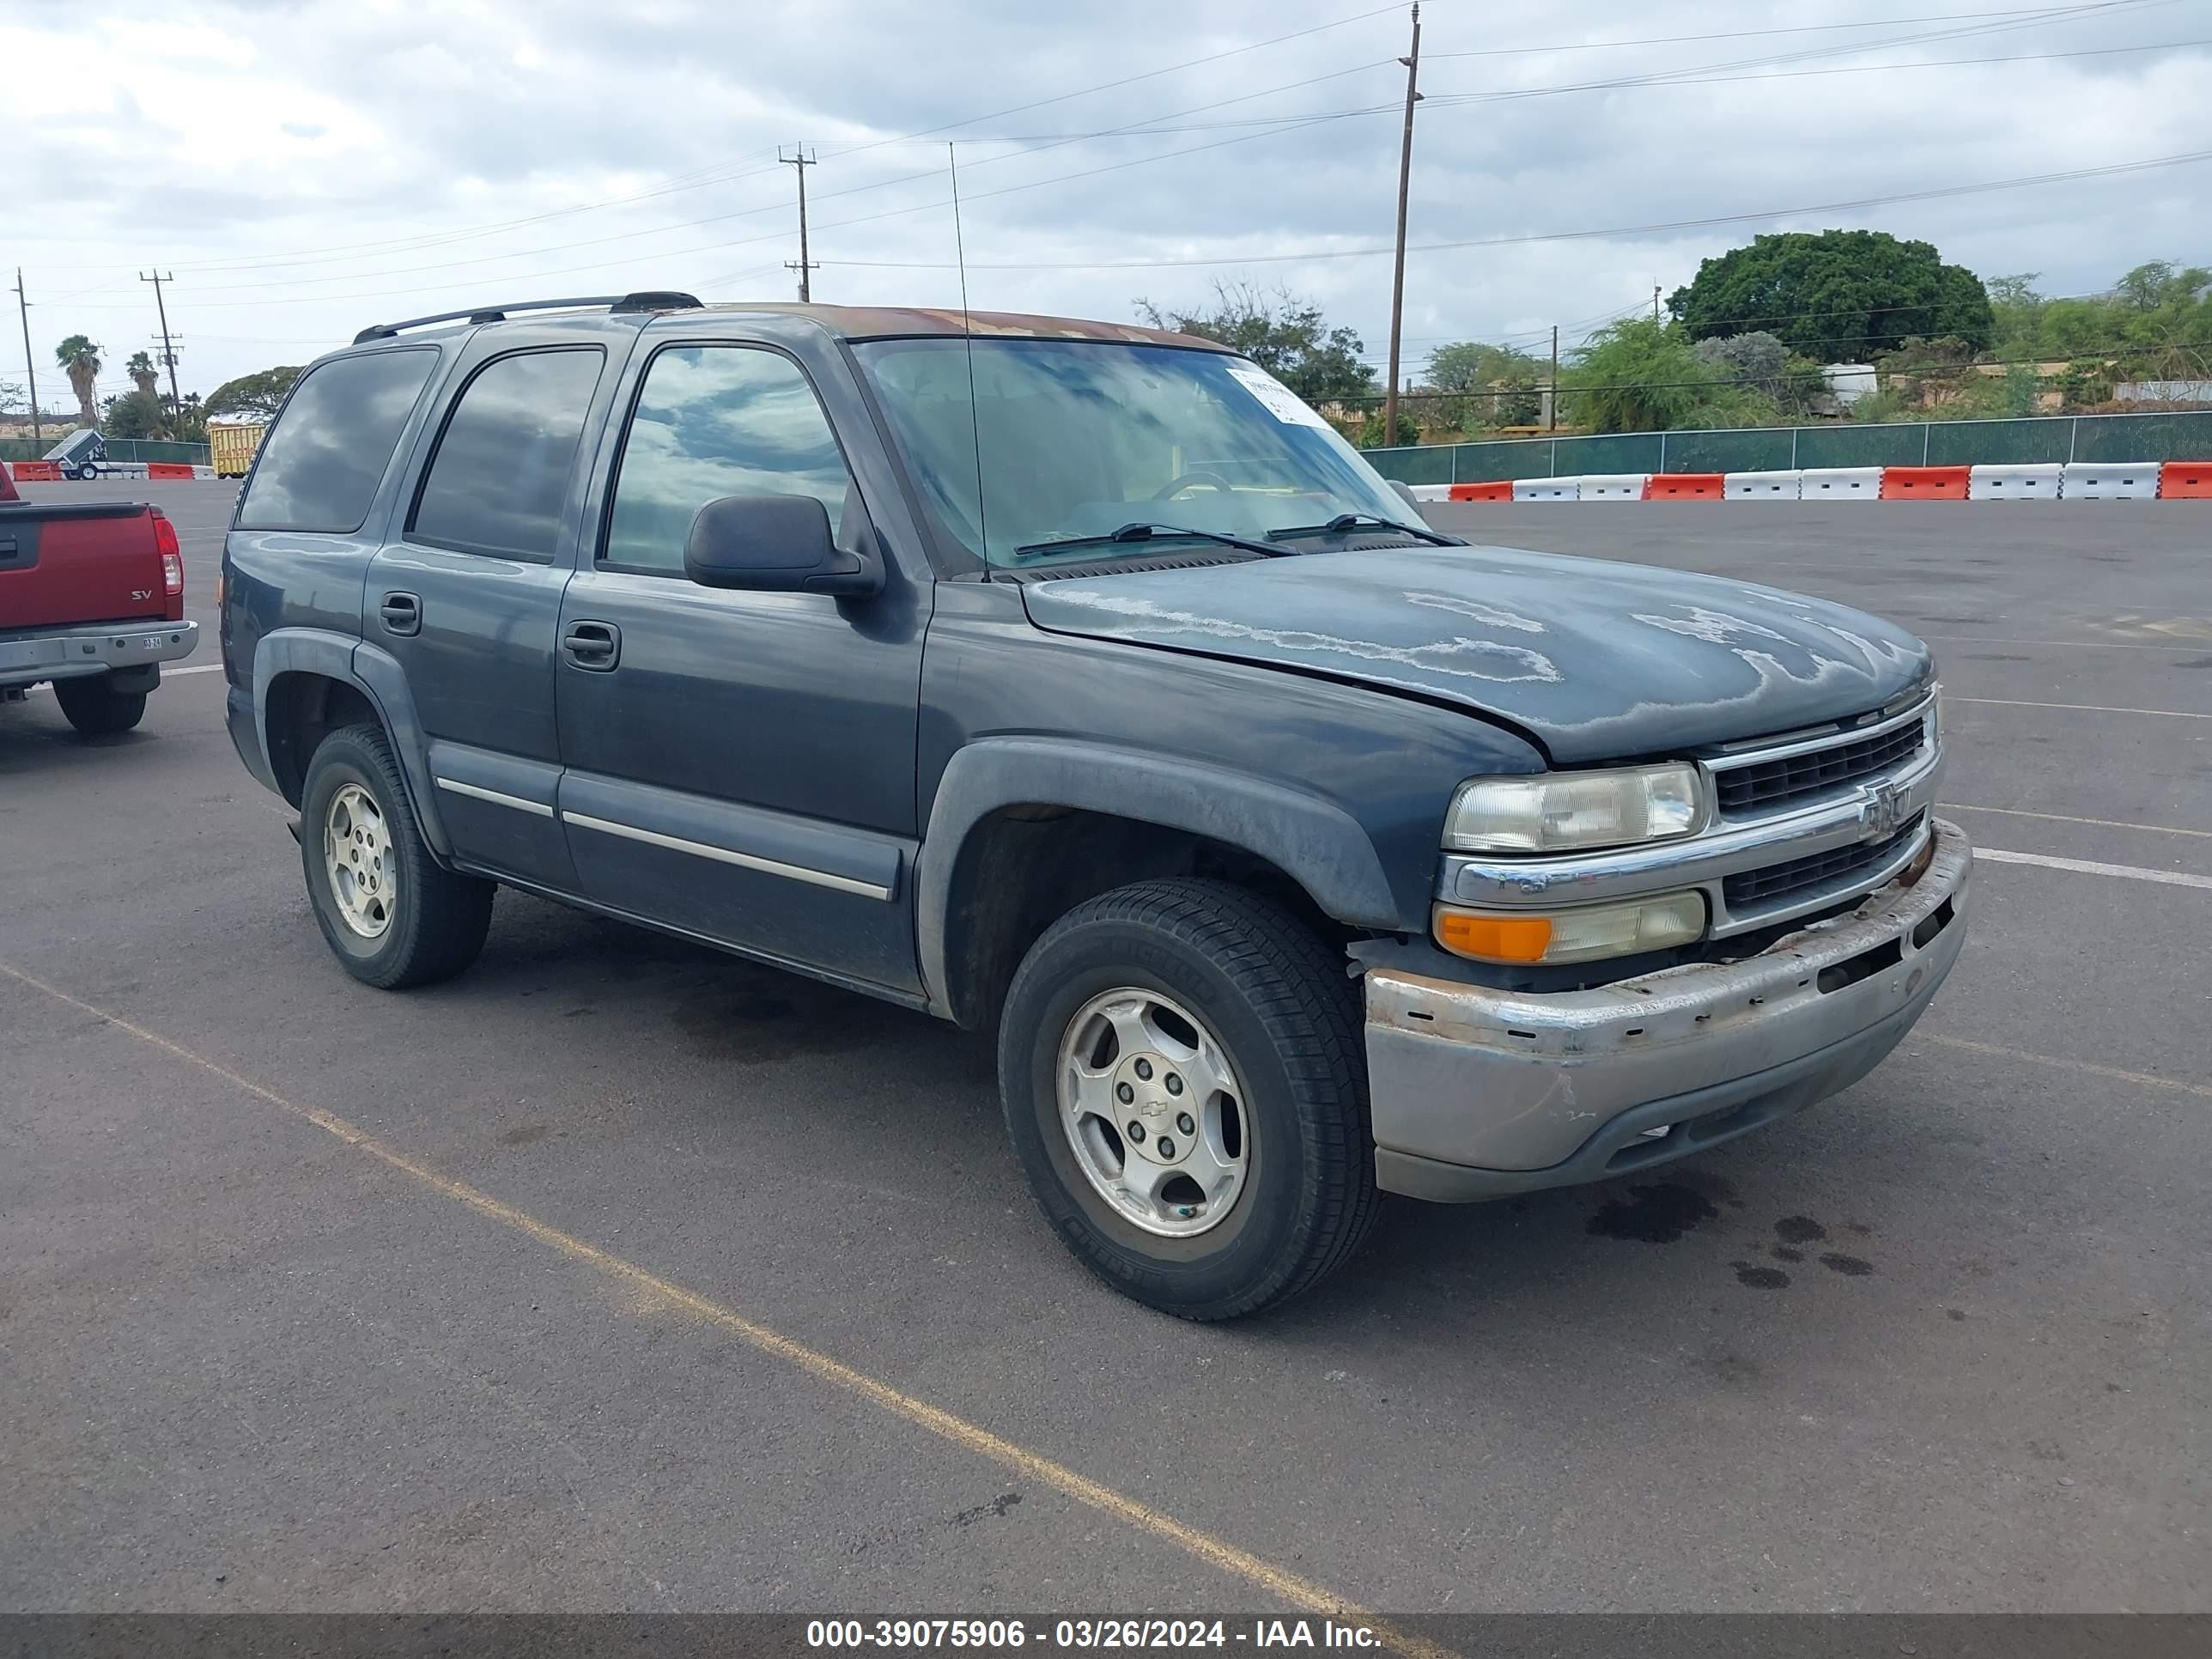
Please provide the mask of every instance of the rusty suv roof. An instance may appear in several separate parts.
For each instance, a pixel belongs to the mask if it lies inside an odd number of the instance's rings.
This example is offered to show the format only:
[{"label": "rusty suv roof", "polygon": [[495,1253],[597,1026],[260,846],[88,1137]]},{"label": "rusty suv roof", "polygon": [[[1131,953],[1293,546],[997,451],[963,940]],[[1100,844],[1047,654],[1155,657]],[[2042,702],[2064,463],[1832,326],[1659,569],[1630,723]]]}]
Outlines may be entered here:
[{"label": "rusty suv roof", "polygon": [[880,307],[763,302],[714,303],[702,308],[716,312],[768,312],[811,319],[847,340],[921,336],[962,336],[964,328],[977,337],[1090,340],[1174,346],[1220,352],[1228,349],[1200,337],[1138,325],[1036,314],[976,311],[964,315],[957,308]]}]

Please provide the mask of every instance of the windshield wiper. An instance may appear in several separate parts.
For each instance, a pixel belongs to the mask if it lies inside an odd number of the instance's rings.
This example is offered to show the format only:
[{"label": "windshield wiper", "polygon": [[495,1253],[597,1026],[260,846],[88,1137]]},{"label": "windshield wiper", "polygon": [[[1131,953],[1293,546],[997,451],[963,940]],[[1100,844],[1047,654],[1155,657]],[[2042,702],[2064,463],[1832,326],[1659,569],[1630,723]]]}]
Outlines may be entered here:
[{"label": "windshield wiper", "polygon": [[1375,531],[1400,533],[1432,545],[1457,546],[1467,544],[1460,538],[1438,533],[1433,531],[1362,513],[1345,513],[1322,524],[1286,527],[1268,532],[1269,539],[1279,541],[1289,538],[1329,534],[1342,535],[1361,531]]},{"label": "windshield wiper", "polygon": [[1207,531],[1151,521],[1137,521],[1124,525],[1111,532],[1023,545],[1013,550],[1017,556],[1056,552],[1070,549],[1138,544],[1160,538],[1190,538],[1242,550],[1268,557],[1288,556],[1288,550],[1268,543]]}]

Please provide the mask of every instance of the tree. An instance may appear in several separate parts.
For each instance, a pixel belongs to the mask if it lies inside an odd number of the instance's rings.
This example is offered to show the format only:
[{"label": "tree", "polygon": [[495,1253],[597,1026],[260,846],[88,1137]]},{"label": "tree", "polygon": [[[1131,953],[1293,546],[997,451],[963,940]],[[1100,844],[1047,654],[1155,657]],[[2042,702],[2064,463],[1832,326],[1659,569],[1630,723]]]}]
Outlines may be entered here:
[{"label": "tree", "polygon": [[0,415],[10,414],[26,406],[26,396],[23,386],[9,381],[0,381]]},{"label": "tree", "polygon": [[79,416],[82,426],[95,427],[97,421],[94,396],[98,376],[103,366],[100,346],[81,333],[65,337],[56,349],[56,361],[66,373],[79,403]]},{"label": "tree", "polygon": [[140,389],[111,398],[106,405],[100,430],[110,439],[153,439],[170,436],[167,413],[155,394]]},{"label": "tree", "polygon": [[1420,428],[1412,415],[1401,407],[1397,415],[1395,435],[1387,434],[1382,412],[1379,408],[1368,415],[1359,428],[1356,441],[1360,448],[1414,446],[1420,442]]},{"label": "tree", "polygon": [[1362,360],[1364,343],[1348,327],[1328,328],[1318,305],[1281,289],[1270,295],[1248,283],[1215,283],[1212,307],[1207,313],[1167,311],[1142,297],[1134,303],[1138,315],[1152,326],[1173,330],[1214,341],[1241,353],[1279,379],[1309,404],[1319,404],[1360,398],[1371,392],[1376,377]]},{"label": "tree", "polygon": [[1716,377],[1731,380],[1771,399],[1781,411],[1797,416],[1806,415],[1827,389],[1818,364],[1790,353],[1782,339],[1763,330],[1727,337],[1715,337],[1698,342],[1694,349],[1698,360]]},{"label": "tree", "polygon": [[143,349],[133,353],[125,363],[125,369],[138,392],[150,398],[158,397],[158,380],[156,369],[149,354]]},{"label": "tree", "polygon": [[1428,367],[1428,384],[1438,392],[1461,395],[1439,398],[1432,405],[1441,423],[1464,431],[1476,428],[1532,424],[1540,413],[1540,388],[1548,378],[1545,365],[1528,354],[1486,343],[1468,342],[1440,346],[1431,354]]},{"label": "tree", "polygon": [[185,394],[180,408],[172,413],[168,423],[171,436],[179,441],[198,443],[207,442],[207,420],[200,396],[197,392]]},{"label": "tree", "polygon": [[1943,264],[1934,245],[1866,230],[1759,234],[1751,244],[1702,263],[1695,280],[1673,295],[1668,308],[1695,340],[1759,330],[1773,332],[1792,350],[1823,362],[1867,361],[1875,353],[1898,349],[1908,337],[1955,337],[1978,351],[1989,348],[1996,329],[1989,297],[1980,279],[1962,266]]},{"label": "tree", "polygon": [[1773,398],[1702,359],[1684,330],[1646,318],[1632,318],[1601,328],[1575,351],[1570,368],[1562,375],[1563,394],[1577,423],[1601,433],[1771,424],[1781,418]]},{"label": "tree", "polygon": [[273,417],[289,389],[303,371],[300,367],[279,366],[227,380],[207,397],[204,406],[206,416],[211,418],[236,416],[263,422]]}]

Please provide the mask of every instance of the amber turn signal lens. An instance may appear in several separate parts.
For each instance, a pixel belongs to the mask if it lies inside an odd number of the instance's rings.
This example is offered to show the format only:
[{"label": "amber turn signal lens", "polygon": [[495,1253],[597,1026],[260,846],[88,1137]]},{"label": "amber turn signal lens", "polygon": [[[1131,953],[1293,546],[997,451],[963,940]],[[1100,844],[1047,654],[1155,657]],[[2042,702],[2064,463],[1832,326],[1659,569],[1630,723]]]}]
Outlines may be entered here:
[{"label": "amber turn signal lens", "polygon": [[1447,949],[1468,957],[1496,961],[1533,963],[1542,960],[1550,945],[1553,929],[1551,920],[1542,917],[1521,918],[1474,915],[1444,909],[1437,917],[1437,938]]}]

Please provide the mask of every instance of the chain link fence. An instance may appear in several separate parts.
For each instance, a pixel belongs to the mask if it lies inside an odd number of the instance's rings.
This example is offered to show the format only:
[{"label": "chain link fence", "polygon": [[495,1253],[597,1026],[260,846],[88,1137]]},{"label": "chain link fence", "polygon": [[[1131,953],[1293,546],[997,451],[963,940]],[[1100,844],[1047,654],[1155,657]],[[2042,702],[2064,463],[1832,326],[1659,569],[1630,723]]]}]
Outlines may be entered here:
[{"label": "chain link fence", "polygon": [[1813,468],[1936,465],[2016,465],[2065,461],[2142,462],[2212,459],[2212,411],[2179,412],[1667,432],[1485,441],[1366,451],[1366,457],[1383,476],[1411,484],[1466,483],[1603,473],[1737,472]]}]

